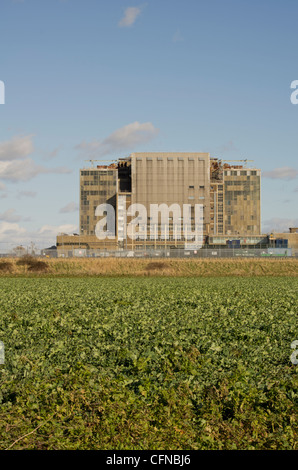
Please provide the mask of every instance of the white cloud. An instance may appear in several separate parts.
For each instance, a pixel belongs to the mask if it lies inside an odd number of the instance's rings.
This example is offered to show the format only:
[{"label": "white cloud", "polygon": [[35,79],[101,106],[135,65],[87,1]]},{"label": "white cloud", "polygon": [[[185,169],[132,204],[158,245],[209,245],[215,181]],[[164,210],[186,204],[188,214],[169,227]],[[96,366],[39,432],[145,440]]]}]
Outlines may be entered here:
[{"label": "white cloud", "polygon": [[281,168],[277,168],[271,171],[264,171],[262,174],[263,177],[272,179],[291,180],[296,179],[298,175],[298,170],[295,169],[290,167],[283,167]]},{"label": "white cloud", "polygon": [[71,202],[65,206],[64,207],[60,209],[60,213],[65,213],[76,212],[79,208],[78,204],[74,202]]},{"label": "white cloud", "polygon": [[13,239],[14,236],[18,240],[19,240],[19,236],[24,234],[26,233],[26,229],[22,227],[21,227],[16,223],[14,223],[4,221],[0,222],[0,240],[2,241],[6,241],[11,243]]},{"label": "white cloud", "polygon": [[75,147],[91,157],[95,156],[100,157],[117,152],[120,153],[126,150],[131,150],[138,145],[145,143],[153,139],[159,131],[154,126],[151,122],[141,123],[136,121],[121,128],[113,132],[112,134],[102,141],[95,141],[87,143],[83,142]]},{"label": "white cloud", "polygon": [[14,223],[6,221],[0,221],[0,253],[10,252],[12,248],[18,245],[22,245],[25,247],[30,247],[31,243],[35,244],[37,248],[43,248],[51,245],[56,244],[56,238],[59,233],[66,233],[68,234],[77,233],[78,229],[77,225],[66,224],[57,226],[47,225],[42,226],[39,230],[34,231],[28,231],[17,223]]},{"label": "white cloud", "polygon": [[34,148],[32,140],[33,135],[29,135],[23,137],[17,136],[8,141],[0,142],[0,161],[8,161],[21,159],[26,157],[33,152]]},{"label": "white cloud", "polygon": [[[49,173],[63,174],[68,173],[72,171],[64,167],[50,169],[35,163],[34,160],[28,157],[34,150],[32,139],[33,135],[28,135],[23,137],[17,136],[8,141],[0,142],[0,179],[12,182],[23,181],[28,181],[40,174]],[[55,149],[50,156],[54,157],[59,149]],[[3,190],[3,183],[0,182],[0,190]]]},{"label": "white cloud", "polygon": [[141,12],[141,8],[139,7],[127,7],[124,12],[124,16],[122,18],[118,23],[120,27],[128,27],[132,26],[135,22],[137,18],[140,14]]},{"label": "white cloud", "polygon": [[41,165],[37,165],[31,158],[27,158],[23,160],[5,161],[0,161],[0,179],[12,182],[24,181],[28,181],[40,174],[53,173],[64,174],[72,171],[64,167],[51,169],[45,167]]}]

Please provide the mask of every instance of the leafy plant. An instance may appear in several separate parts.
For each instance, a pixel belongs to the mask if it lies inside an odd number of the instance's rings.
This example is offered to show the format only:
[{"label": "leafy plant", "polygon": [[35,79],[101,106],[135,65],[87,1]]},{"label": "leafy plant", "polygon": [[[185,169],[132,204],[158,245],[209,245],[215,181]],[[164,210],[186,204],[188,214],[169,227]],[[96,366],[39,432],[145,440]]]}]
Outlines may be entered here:
[{"label": "leafy plant", "polygon": [[0,340],[5,344],[5,363],[0,366],[0,449],[265,449],[297,449],[297,367],[290,362],[291,344],[297,337],[297,278],[152,278],[0,278]]}]

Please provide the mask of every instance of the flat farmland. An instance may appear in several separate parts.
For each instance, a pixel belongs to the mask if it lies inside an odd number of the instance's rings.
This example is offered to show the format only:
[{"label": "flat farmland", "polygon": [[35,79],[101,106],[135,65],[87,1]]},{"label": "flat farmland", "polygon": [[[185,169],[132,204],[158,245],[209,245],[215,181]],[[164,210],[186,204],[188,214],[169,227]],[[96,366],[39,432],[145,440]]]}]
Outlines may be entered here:
[{"label": "flat farmland", "polygon": [[0,282],[0,338],[5,348],[5,361],[0,367],[0,449],[175,449],[297,449],[297,367],[290,359],[292,342],[298,339],[297,317],[298,281],[295,277],[235,277],[184,277],[107,277],[59,278],[1,277]]}]

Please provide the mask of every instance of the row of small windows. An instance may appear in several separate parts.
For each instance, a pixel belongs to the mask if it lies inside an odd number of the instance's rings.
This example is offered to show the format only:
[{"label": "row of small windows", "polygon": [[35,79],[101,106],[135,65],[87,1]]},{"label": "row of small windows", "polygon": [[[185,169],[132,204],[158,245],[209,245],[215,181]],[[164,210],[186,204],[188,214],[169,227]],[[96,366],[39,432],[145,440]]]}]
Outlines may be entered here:
[{"label": "row of small windows", "polygon": [[81,176],[90,176],[107,175],[115,175],[115,171],[117,170],[99,170],[93,171],[85,170],[81,170]]},{"label": "row of small windows", "polygon": [[107,191],[105,190],[101,190],[103,191],[81,191],[81,198],[83,198],[91,195],[92,196],[105,196],[107,195]]},{"label": "row of small windows", "polygon": [[241,176],[247,176],[252,175],[250,176],[255,176],[259,173],[255,170],[226,170],[225,172],[224,170],[224,175],[227,176],[236,176],[234,175]]},{"label": "row of small windows", "polygon": [[[163,161],[167,160],[168,161],[174,161],[174,158],[172,157],[166,157],[168,158],[161,157],[157,157],[157,161]],[[186,157],[178,157],[178,161],[185,161],[186,159]],[[140,162],[142,162],[145,158],[139,157],[137,157],[136,160]],[[153,158],[151,157],[146,157],[146,159],[146,161],[153,161]],[[188,161],[195,161],[195,158],[193,157],[188,157]],[[198,161],[205,161],[205,159],[203,158],[198,158]]]},{"label": "row of small windows", "polygon": [[89,181],[86,181],[82,182],[82,185],[85,186],[89,186],[89,185],[93,186],[101,185],[116,186],[116,181],[110,180],[93,180]]}]

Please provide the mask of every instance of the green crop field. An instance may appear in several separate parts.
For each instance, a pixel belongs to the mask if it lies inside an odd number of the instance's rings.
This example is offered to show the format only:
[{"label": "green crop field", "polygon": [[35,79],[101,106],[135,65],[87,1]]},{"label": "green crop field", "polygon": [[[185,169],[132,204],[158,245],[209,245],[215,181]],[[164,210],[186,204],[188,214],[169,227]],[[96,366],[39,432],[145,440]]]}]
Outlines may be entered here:
[{"label": "green crop field", "polygon": [[297,411],[298,383],[297,366],[290,359],[292,342],[298,339],[297,303],[298,297],[298,277],[156,278],[152,277],[126,278],[49,278],[1,277],[0,282],[0,337],[5,349],[5,362],[0,367],[0,449],[151,449],[297,449]]}]

